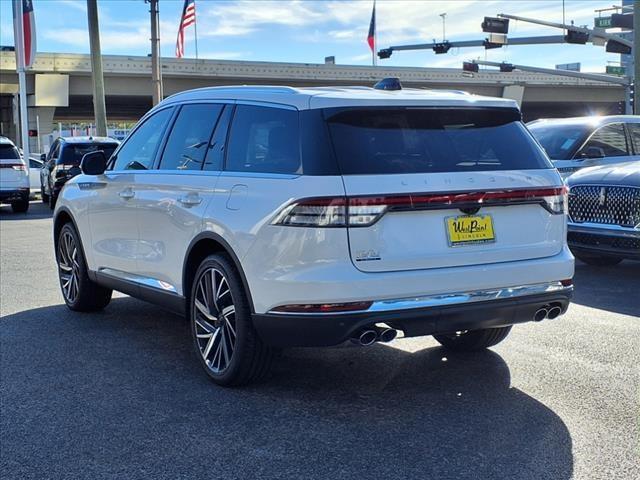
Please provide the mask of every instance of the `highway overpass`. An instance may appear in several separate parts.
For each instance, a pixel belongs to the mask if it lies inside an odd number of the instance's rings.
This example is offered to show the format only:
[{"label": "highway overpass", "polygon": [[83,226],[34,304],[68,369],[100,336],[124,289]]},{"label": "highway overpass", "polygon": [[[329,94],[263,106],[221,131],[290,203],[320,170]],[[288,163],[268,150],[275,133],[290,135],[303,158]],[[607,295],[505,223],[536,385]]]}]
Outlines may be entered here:
[{"label": "highway overpass", "polygon": [[[162,58],[162,67],[165,96],[187,89],[208,86],[239,84],[269,84],[303,86],[332,85],[371,85],[383,77],[399,77],[407,87],[463,90],[478,94],[514,98],[520,102],[525,119],[593,114],[620,113],[625,94],[622,87],[601,82],[534,73],[516,72],[503,73],[482,71],[469,76],[458,69],[370,66],[207,60]],[[36,129],[35,118],[40,118],[40,136],[50,134],[55,122],[93,121],[93,113],[90,55],[79,54],[38,53],[33,67],[27,75],[30,129]],[[103,61],[105,79],[108,121],[134,121],[151,107],[151,61],[150,57],[104,55]],[[15,95],[18,89],[14,52],[0,52],[0,129],[3,134],[16,138]],[[42,74],[59,76],[68,90],[62,93],[67,106],[53,106],[36,93],[40,84],[44,85],[46,77],[37,77]]]}]

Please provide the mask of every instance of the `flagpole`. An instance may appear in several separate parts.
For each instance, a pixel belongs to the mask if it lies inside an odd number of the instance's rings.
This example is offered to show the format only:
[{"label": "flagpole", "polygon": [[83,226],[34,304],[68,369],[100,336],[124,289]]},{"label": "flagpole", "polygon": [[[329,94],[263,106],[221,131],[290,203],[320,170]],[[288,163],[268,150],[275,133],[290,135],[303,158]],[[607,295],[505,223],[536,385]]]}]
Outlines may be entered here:
[{"label": "flagpole", "polygon": [[30,149],[28,131],[28,119],[26,78],[24,42],[23,17],[23,7],[22,0],[14,0],[13,6],[14,8],[14,30],[16,34],[15,43],[16,58],[19,86],[20,129],[23,154],[26,166],[27,177],[29,173],[29,167]]},{"label": "flagpole", "polygon": [[376,0],[374,0],[373,11],[374,9],[374,47],[372,50],[372,64],[375,68],[377,65],[376,53],[377,45],[377,16],[375,11],[376,9]]},{"label": "flagpole", "polygon": [[195,46],[196,60],[198,60],[198,45],[197,26],[197,11],[196,4],[195,0],[194,1],[194,10],[195,14],[194,23]]}]

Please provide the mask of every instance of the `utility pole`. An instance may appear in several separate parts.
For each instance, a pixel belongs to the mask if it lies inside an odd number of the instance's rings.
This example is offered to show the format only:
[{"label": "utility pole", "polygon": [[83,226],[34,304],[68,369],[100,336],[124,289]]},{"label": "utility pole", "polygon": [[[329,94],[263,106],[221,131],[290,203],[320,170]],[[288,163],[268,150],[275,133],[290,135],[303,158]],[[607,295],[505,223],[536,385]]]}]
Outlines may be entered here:
[{"label": "utility pole", "polygon": [[97,0],[87,0],[87,10],[91,57],[93,86],[93,96],[94,112],[96,127],[96,132],[98,136],[107,136],[106,114],[104,81],[102,65],[100,41],[98,17],[97,4]]},{"label": "utility pole", "polygon": [[150,4],[151,30],[151,46],[152,68],[152,90],[153,104],[154,106],[161,102],[163,98],[163,91],[162,76],[160,60],[160,49],[159,26],[159,17],[158,0],[147,0]]},{"label": "utility pole", "polygon": [[442,21],[443,35],[442,42],[444,42],[446,41],[446,33],[445,29],[446,23],[446,17],[447,13],[446,12],[438,15],[442,18]]},{"label": "utility pole", "polygon": [[[634,96],[633,100],[634,114],[640,112],[640,107],[638,103],[640,100],[640,92],[638,92],[636,81],[640,79],[640,48],[633,48],[634,62],[633,82],[634,86]],[[634,5],[633,33],[634,45],[640,47],[640,0],[635,0]],[[629,73],[626,74],[630,76]]]}]

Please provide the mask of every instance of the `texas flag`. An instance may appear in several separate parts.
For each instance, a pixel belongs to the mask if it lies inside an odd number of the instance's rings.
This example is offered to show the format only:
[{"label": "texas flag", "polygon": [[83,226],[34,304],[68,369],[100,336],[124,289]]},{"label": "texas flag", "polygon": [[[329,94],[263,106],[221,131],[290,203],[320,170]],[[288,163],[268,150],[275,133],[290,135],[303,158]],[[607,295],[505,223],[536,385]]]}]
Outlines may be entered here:
[{"label": "texas flag", "polygon": [[17,64],[18,68],[30,68],[34,61],[36,52],[36,45],[35,22],[32,0],[13,0],[13,9],[14,31],[15,45]]},{"label": "texas flag", "polygon": [[367,42],[372,52],[375,52],[375,31],[376,27],[375,8],[375,1],[374,1],[371,19],[367,38]]}]

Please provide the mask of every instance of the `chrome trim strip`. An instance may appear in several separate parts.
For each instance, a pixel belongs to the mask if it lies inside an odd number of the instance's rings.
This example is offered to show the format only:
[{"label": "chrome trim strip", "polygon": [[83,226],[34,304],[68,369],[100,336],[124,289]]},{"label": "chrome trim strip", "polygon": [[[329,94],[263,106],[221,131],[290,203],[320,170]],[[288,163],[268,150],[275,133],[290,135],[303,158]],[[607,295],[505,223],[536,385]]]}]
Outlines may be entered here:
[{"label": "chrome trim strip", "polygon": [[104,267],[98,269],[99,273],[111,276],[123,280],[131,282],[162,291],[172,293],[178,293],[175,287],[169,283],[156,279],[142,276],[113,269]]},{"label": "chrome trim strip", "polygon": [[545,293],[564,292],[573,292],[573,286],[564,286],[558,281],[555,282],[498,288],[492,289],[424,296],[409,298],[383,300],[375,301],[369,309],[345,312],[313,313],[285,312],[270,310],[267,314],[286,315],[318,315],[316,316],[383,312],[448,306],[465,304],[495,300],[516,298]]},{"label": "chrome trim strip", "polygon": [[605,235],[623,237],[640,237],[640,228],[625,227],[618,225],[600,224],[587,222],[581,223],[568,222],[568,230],[571,232],[587,233],[597,235]]}]

